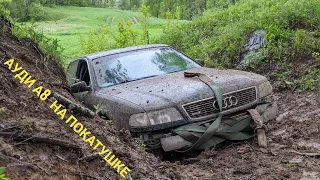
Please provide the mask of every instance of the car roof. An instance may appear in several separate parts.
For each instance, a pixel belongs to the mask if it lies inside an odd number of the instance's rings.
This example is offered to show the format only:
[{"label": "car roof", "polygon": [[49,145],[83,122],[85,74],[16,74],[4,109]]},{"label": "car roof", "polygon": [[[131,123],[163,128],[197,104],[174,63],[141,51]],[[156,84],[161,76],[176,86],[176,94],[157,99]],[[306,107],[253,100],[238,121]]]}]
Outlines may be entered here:
[{"label": "car roof", "polygon": [[105,51],[95,53],[82,56],[76,59],[78,59],[85,58],[89,60],[93,60],[97,58],[106,56],[110,55],[115,54],[126,52],[138,50],[151,48],[164,47],[170,47],[170,46],[163,44],[149,44],[151,45],[134,46],[123,48],[116,49]]}]

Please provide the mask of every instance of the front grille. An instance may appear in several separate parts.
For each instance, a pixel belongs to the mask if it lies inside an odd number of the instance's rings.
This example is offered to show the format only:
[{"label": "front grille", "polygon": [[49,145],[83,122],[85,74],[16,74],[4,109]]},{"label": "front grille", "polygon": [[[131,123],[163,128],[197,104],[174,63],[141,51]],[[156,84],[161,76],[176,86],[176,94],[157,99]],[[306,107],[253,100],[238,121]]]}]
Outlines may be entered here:
[{"label": "front grille", "polygon": [[[187,113],[190,118],[199,118],[212,115],[219,112],[219,109],[217,105],[216,100],[213,96],[212,98],[209,98],[194,102],[183,105],[183,107]],[[225,111],[240,107],[256,101],[257,98],[256,87],[250,87],[252,88],[248,88],[229,93],[223,94],[223,99],[227,98],[228,100],[231,96],[233,103],[227,102],[228,101],[223,101],[223,111]],[[215,101],[215,106],[214,104]]]}]

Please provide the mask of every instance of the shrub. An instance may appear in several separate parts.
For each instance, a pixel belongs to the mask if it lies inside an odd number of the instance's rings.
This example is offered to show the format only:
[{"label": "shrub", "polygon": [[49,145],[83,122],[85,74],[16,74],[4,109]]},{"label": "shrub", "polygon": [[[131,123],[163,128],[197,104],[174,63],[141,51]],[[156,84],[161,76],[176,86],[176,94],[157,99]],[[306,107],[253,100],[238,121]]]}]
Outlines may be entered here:
[{"label": "shrub", "polygon": [[86,37],[80,35],[79,39],[80,41],[81,49],[83,53],[88,54],[105,50],[110,49],[110,46],[115,46],[108,43],[108,37],[110,36],[110,32],[108,28],[106,26],[99,30],[92,30],[88,32]]},{"label": "shrub", "polygon": [[[298,0],[239,0],[234,4],[230,2],[228,5],[222,4],[217,8],[207,10],[203,16],[198,18],[191,22],[183,24],[176,24],[167,29],[165,34],[156,41],[159,43],[165,43],[173,46],[181,50],[191,57],[205,59],[206,65],[209,66],[233,68],[237,66],[242,59],[245,53],[244,47],[247,42],[247,38],[256,30],[264,30],[266,42],[266,53],[269,56],[264,60],[252,65],[257,66],[263,62],[276,61],[279,66],[289,66],[277,69],[295,68],[291,64],[306,63],[311,60],[312,53],[316,52],[320,52],[320,1]],[[308,82],[312,85],[319,81],[315,81],[315,83]],[[318,61],[316,57],[314,61]],[[251,57],[256,59],[258,57]],[[311,77],[318,77],[313,75]]]},{"label": "shrub", "polygon": [[88,32],[86,36],[80,36],[80,39],[79,37],[82,53],[83,53],[87,54],[102,51],[111,49],[116,48],[120,48],[129,46],[138,45],[139,43],[138,39],[138,35],[132,28],[132,24],[130,21],[126,21],[120,20],[118,23],[117,32],[112,32],[106,27],[104,27],[99,30],[92,30]]},{"label": "shrub", "polygon": [[40,3],[39,3],[33,2],[35,3],[31,3],[31,4],[28,11],[28,19],[33,19],[37,21],[43,20],[45,17],[45,13],[42,6],[41,7]]},{"label": "shrub", "polygon": [[5,17],[9,16],[10,12],[8,8],[10,6],[11,0],[0,0],[0,15],[4,16]]},{"label": "shrub", "polygon": [[46,56],[44,58],[43,56],[43,61],[46,61],[52,58],[56,60],[58,63],[62,65],[62,52],[65,50],[58,44],[58,40],[56,39],[49,38],[42,33],[44,32],[39,31],[36,26],[34,21],[30,21],[32,22],[29,24],[24,23],[18,24],[16,23],[12,28],[12,33],[18,38],[29,38],[35,41]]},{"label": "shrub", "polygon": [[181,26],[177,26],[170,29],[171,33],[167,33],[158,40],[176,47],[182,50],[192,57],[196,57],[207,58],[223,66],[232,67],[239,62],[243,54],[243,48],[246,43],[246,37],[255,30],[262,29],[266,30],[267,47],[273,58],[280,59],[287,59],[291,56],[294,57],[299,53],[304,52],[309,53],[319,48],[319,37],[315,37],[313,34],[320,25],[320,1],[296,0],[240,0],[237,4],[228,6],[226,9],[212,9],[207,11],[204,16],[199,18],[194,21]]},{"label": "shrub", "polygon": [[125,47],[135,45],[137,44],[137,34],[132,28],[132,23],[129,21],[126,22],[122,20],[121,19],[118,23],[118,35],[114,36],[116,43],[116,47],[121,48],[121,47]]}]

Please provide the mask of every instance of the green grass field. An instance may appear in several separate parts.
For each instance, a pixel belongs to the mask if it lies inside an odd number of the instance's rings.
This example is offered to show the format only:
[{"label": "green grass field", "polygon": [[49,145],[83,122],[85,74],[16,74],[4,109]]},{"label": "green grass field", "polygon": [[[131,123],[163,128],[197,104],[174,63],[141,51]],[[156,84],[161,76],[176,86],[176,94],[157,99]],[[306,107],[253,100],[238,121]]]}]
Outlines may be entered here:
[{"label": "green grass field", "polygon": [[[59,40],[59,44],[65,49],[63,54],[67,62],[73,58],[74,58],[83,54],[81,48],[79,39],[80,35],[85,35],[91,30],[96,30],[106,25],[110,30],[114,32],[116,31],[119,20],[129,21],[133,22],[133,29],[139,33],[141,33],[142,27],[141,23],[143,16],[141,12],[124,11],[116,9],[104,8],[81,7],[67,6],[58,6],[53,8],[45,7],[46,12],[48,21],[37,22],[38,28],[43,31],[45,35]],[[163,27],[167,21],[164,19],[160,19],[151,17],[149,26],[150,44],[155,39],[160,36],[163,32]]]}]

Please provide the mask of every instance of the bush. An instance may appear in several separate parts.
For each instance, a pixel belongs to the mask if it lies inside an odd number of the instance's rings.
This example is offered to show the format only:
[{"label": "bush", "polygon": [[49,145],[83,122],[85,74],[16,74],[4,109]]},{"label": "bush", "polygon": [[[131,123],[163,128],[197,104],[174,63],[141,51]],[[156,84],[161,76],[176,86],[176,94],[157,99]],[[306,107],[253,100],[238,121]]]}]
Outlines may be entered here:
[{"label": "bush", "polygon": [[[225,66],[233,65],[239,61],[243,52],[243,47],[246,43],[246,37],[255,30],[262,29],[266,30],[267,43],[269,52],[277,59],[287,58],[287,54],[282,54],[282,49],[287,48],[283,51],[290,51],[294,57],[295,53],[303,52],[307,49],[309,53],[319,48],[315,46],[319,43],[319,38],[312,35],[312,34],[320,24],[320,1],[296,0],[241,0],[238,4],[229,6],[225,9],[216,9],[208,10],[204,16],[196,20],[181,27],[171,28],[172,33],[164,35],[161,39],[166,43],[179,47],[193,57],[201,56],[201,58],[208,58],[212,60],[216,60],[216,62]],[[192,48],[202,49],[200,54]],[[293,43],[293,49],[287,47]]]},{"label": "bush", "polygon": [[11,3],[11,0],[0,0],[0,15],[5,16],[3,17],[8,17],[10,13],[9,9],[8,9]]},{"label": "bush", "polygon": [[129,46],[138,45],[140,41],[138,41],[138,35],[132,28],[132,24],[130,21],[126,21],[120,20],[118,23],[117,32],[112,32],[106,27],[104,27],[99,30],[92,30],[88,32],[86,36],[81,36],[79,37],[82,53],[88,54],[101,51],[117,48],[120,48]]},{"label": "bush", "polygon": [[99,30],[92,30],[87,33],[86,37],[85,37],[81,35],[80,36],[79,38],[81,47],[82,53],[88,54],[105,50],[110,49],[111,44],[108,43],[108,37],[110,36],[110,32],[109,30],[106,26]]},{"label": "bush", "polygon": [[40,3],[32,3],[29,8],[28,13],[28,19],[33,19],[37,21],[43,20],[45,16],[45,13],[42,6],[41,7]]},{"label": "bush", "polygon": [[43,61],[46,61],[52,58],[54,58],[59,64],[63,65],[62,60],[62,52],[65,50],[58,44],[58,40],[56,39],[49,38],[42,33],[44,32],[38,31],[37,26],[33,20],[30,24],[26,24],[24,23],[20,24],[16,24],[12,27],[12,31],[14,35],[18,38],[29,38],[35,41],[46,56],[44,58],[43,56]]},{"label": "bush", "polygon": [[46,15],[42,6],[38,0],[30,1],[27,3],[23,0],[12,0],[10,3],[9,7],[10,13],[11,18],[15,19],[18,21],[22,22],[26,22],[32,19],[39,21],[44,19]]},{"label": "bush", "polygon": [[116,47],[119,48],[130,46],[137,45],[137,35],[135,31],[133,31],[132,27],[132,23],[129,21],[126,22],[122,20],[120,20],[118,24],[118,30],[119,34],[116,36],[114,36],[116,43]]},{"label": "bush", "polygon": [[244,54],[244,47],[250,34],[257,30],[261,29],[265,31],[267,61],[273,60],[285,66],[292,62],[301,61],[305,62],[311,59],[314,52],[320,52],[320,1],[298,0],[238,0],[235,4],[223,5],[219,8],[210,9],[202,16],[191,22],[181,25],[177,24],[165,33],[157,42],[165,43],[173,46],[181,50],[193,58],[201,58],[206,60],[206,65],[211,66],[232,68],[237,66],[242,59]]}]

